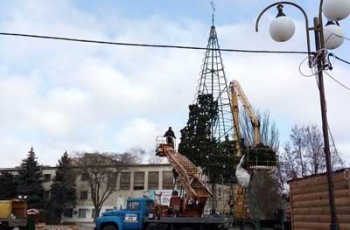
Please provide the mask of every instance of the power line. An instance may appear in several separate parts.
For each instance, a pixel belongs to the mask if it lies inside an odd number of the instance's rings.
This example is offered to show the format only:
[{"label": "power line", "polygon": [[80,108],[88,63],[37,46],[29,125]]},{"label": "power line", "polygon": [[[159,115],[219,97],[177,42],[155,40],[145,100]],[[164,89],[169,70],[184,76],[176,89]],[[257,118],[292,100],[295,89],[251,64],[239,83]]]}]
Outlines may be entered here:
[{"label": "power line", "polygon": [[346,40],[350,41],[350,38],[343,36],[333,33],[331,34],[334,35],[338,37],[344,38]]},{"label": "power line", "polygon": [[330,78],[340,85],[346,89],[350,91],[350,87],[347,86],[336,79],[332,76],[326,71],[324,71]]},{"label": "power line", "polygon": [[[56,40],[76,42],[89,43],[101,44],[108,45],[125,46],[140,47],[163,48],[183,49],[202,50],[208,50],[208,48],[206,47],[190,46],[168,45],[153,44],[137,43],[115,42],[104,41],[100,40],[80,39],[76,38],[64,37],[48,36],[31,34],[11,33],[0,32],[0,35],[7,36],[25,37],[41,39],[45,39]],[[261,50],[257,50],[235,49],[226,49],[218,48],[210,50],[217,50],[225,52],[231,52],[248,53],[281,54],[309,54],[304,51],[281,51]]]},{"label": "power line", "polygon": [[335,143],[334,137],[332,133],[329,125],[328,124],[328,129],[331,139],[334,151],[334,152],[337,156],[339,159],[339,163],[340,163],[342,168],[346,168],[345,167],[344,163],[340,156],[336,146]]},{"label": "power line", "polygon": [[339,57],[332,53],[329,53],[329,56],[331,56],[337,59],[338,60],[339,60],[345,63],[350,65],[350,62],[343,59]]},{"label": "power line", "polygon": [[331,33],[330,34],[330,35],[327,40],[331,38],[330,37],[334,35],[334,36],[342,38],[346,40],[349,40],[350,42],[350,38],[336,34],[337,33],[332,33],[330,30],[324,29],[325,30]]}]

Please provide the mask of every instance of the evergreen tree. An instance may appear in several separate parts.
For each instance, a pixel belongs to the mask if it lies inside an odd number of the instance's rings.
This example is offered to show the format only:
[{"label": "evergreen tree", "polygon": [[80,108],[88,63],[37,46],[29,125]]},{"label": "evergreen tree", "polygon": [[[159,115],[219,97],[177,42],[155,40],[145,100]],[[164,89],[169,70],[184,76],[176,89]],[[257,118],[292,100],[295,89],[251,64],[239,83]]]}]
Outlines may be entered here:
[{"label": "evergreen tree", "polygon": [[27,153],[29,153],[27,158],[23,159],[20,167],[18,179],[17,194],[27,196],[28,209],[33,208],[40,209],[44,207],[44,190],[42,186],[42,173],[41,168],[36,160],[35,152],[32,147],[31,150]]},{"label": "evergreen tree", "polygon": [[4,171],[0,176],[0,192],[1,190],[0,196],[0,200],[6,200],[14,198],[16,195],[16,183],[12,174],[7,171]]},{"label": "evergreen tree", "polygon": [[234,154],[233,150],[234,148],[233,141],[229,141],[227,137],[224,142],[219,143],[219,141],[212,135],[215,122],[217,121],[218,113],[218,105],[211,94],[205,94],[203,95],[199,95],[197,104],[193,104],[189,106],[189,118],[186,126],[181,131],[181,142],[179,146],[179,152],[187,157],[197,166],[201,167],[206,175],[208,175],[211,183],[221,183],[223,179],[232,180],[232,175],[234,175]]},{"label": "evergreen tree", "polygon": [[71,160],[66,151],[58,162],[56,174],[53,180],[53,183],[51,187],[51,195],[47,204],[48,206],[49,216],[54,219],[60,221],[63,213],[65,209],[74,207],[76,203],[75,178],[75,174],[72,168]]}]

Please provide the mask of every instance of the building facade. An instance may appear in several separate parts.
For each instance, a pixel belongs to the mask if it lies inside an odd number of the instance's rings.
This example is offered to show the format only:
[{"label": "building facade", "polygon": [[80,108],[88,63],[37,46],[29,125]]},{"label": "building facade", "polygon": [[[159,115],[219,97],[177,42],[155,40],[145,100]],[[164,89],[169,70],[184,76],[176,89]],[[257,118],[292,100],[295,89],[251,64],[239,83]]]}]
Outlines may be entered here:
[{"label": "building facade", "polygon": [[[153,164],[151,165],[143,164],[141,165],[131,165],[121,172],[116,178],[117,182],[113,192],[104,203],[101,212],[102,213],[107,210],[114,209],[122,209],[126,207],[126,200],[130,198],[147,196],[151,196],[156,191],[164,191],[164,195],[173,189],[173,178],[172,167],[168,164]],[[66,210],[62,220],[65,222],[92,222],[95,211],[91,197],[90,187],[88,185],[86,179],[83,174],[78,174],[76,177],[76,187],[77,203],[74,208]],[[43,167],[43,172],[42,170],[44,181],[43,186],[47,197],[50,195],[50,189],[53,182],[52,181],[55,175],[56,167]]]},{"label": "building facade", "polygon": [[[131,165],[121,172],[116,178],[117,182],[113,192],[104,203],[100,213],[112,209],[122,209],[126,207],[126,202],[128,198],[143,197],[143,196],[154,197],[154,192],[158,193],[162,192],[162,204],[168,205],[173,188],[173,174],[171,164],[141,164],[139,165]],[[76,187],[77,203],[75,207],[66,210],[62,219],[66,223],[92,223],[95,211],[91,197],[90,189],[83,174],[78,174],[76,177]],[[216,186],[216,210],[222,213],[229,211],[228,201],[229,187],[217,184]],[[43,187],[45,191],[45,196],[47,199],[50,195],[51,186],[56,172],[57,167],[43,166],[42,168],[43,180]],[[15,175],[18,174],[19,168],[11,168],[9,169],[0,169],[0,171],[8,171]],[[209,199],[206,206],[205,211],[208,215],[211,209],[211,199]],[[208,188],[212,188],[210,184]]]}]

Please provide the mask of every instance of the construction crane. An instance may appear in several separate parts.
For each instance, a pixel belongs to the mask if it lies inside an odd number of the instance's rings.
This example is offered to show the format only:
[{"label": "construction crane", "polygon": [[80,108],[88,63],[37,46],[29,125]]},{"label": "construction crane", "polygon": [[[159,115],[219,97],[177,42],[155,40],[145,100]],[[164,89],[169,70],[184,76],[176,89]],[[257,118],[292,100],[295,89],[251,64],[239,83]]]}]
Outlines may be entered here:
[{"label": "construction crane", "polygon": [[242,156],[242,152],[240,144],[241,136],[240,137],[239,115],[239,106],[238,101],[240,100],[243,106],[249,117],[253,127],[254,137],[254,147],[256,147],[260,142],[260,122],[258,118],[254,113],[251,105],[243,90],[238,81],[234,80],[230,83],[231,94],[232,108],[234,131],[234,140],[236,144],[236,154],[237,158]]},{"label": "construction crane", "polygon": [[[258,118],[255,114],[251,105],[238,81],[232,80],[230,84],[232,109],[234,130],[234,137],[237,159],[241,158],[243,154],[242,149],[242,144],[240,132],[239,119],[239,101],[242,103],[243,107],[247,113],[252,125],[254,138],[254,144],[253,148],[248,148],[247,155],[244,160],[247,162],[247,166],[250,170],[270,170],[276,162],[274,161],[269,161],[263,162],[257,158],[259,158],[264,155],[267,155],[274,152],[271,148],[262,144],[260,140],[260,122]],[[238,185],[236,189],[235,200],[235,220],[241,220],[246,225],[259,230],[264,226],[264,222],[260,218],[259,210],[254,196],[252,192],[252,184],[250,181],[249,186],[242,186]],[[253,219],[251,220],[246,220],[246,204],[245,200],[246,194],[248,197],[249,204]],[[253,171],[248,174],[253,175]],[[246,159],[250,157],[254,159]]]},{"label": "construction crane", "polygon": [[[254,138],[254,147],[258,146],[260,142],[260,122],[258,118],[254,113],[251,105],[243,90],[238,81],[234,80],[230,83],[232,107],[234,131],[234,140],[236,144],[236,154],[237,158],[243,157],[242,156],[241,141],[239,121],[239,106],[238,101],[240,100],[244,108],[248,115],[251,122],[253,128]],[[260,223],[260,215],[253,196],[252,192],[251,183],[249,183],[249,187],[238,186],[236,194],[235,211],[235,219],[246,219],[246,208],[245,201],[246,193],[248,193],[249,201],[251,208],[253,212],[253,222],[247,224],[253,224],[257,230],[261,230]]]},{"label": "construction crane", "polygon": [[[185,156],[175,151],[172,144],[168,144],[162,137],[157,137],[157,144],[156,155],[162,157],[166,157],[176,173],[177,176],[180,180],[182,186],[185,191],[185,197],[181,200],[180,204],[169,204],[172,206],[177,206],[179,210],[181,216],[186,217],[201,217],[204,211],[205,206],[207,201],[212,195],[211,191],[208,188],[207,184],[203,178],[202,172]],[[175,201],[173,202],[179,203],[179,201]],[[169,202],[172,203],[172,200]]]}]

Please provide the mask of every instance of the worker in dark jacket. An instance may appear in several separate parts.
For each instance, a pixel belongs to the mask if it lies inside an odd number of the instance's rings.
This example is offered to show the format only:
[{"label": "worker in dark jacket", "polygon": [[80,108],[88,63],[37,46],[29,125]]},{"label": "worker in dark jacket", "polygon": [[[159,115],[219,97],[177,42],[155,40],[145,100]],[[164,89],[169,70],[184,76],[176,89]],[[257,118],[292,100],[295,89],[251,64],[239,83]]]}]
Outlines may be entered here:
[{"label": "worker in dark jacket", "polygon": [[176,138],[176,137],[172,129],[172,127],[168,127],[170,128],[165,132],[164,137],[166,137],[167,144],[169,144],[173,146],[174,148],[174,143],[173,139]]}]

